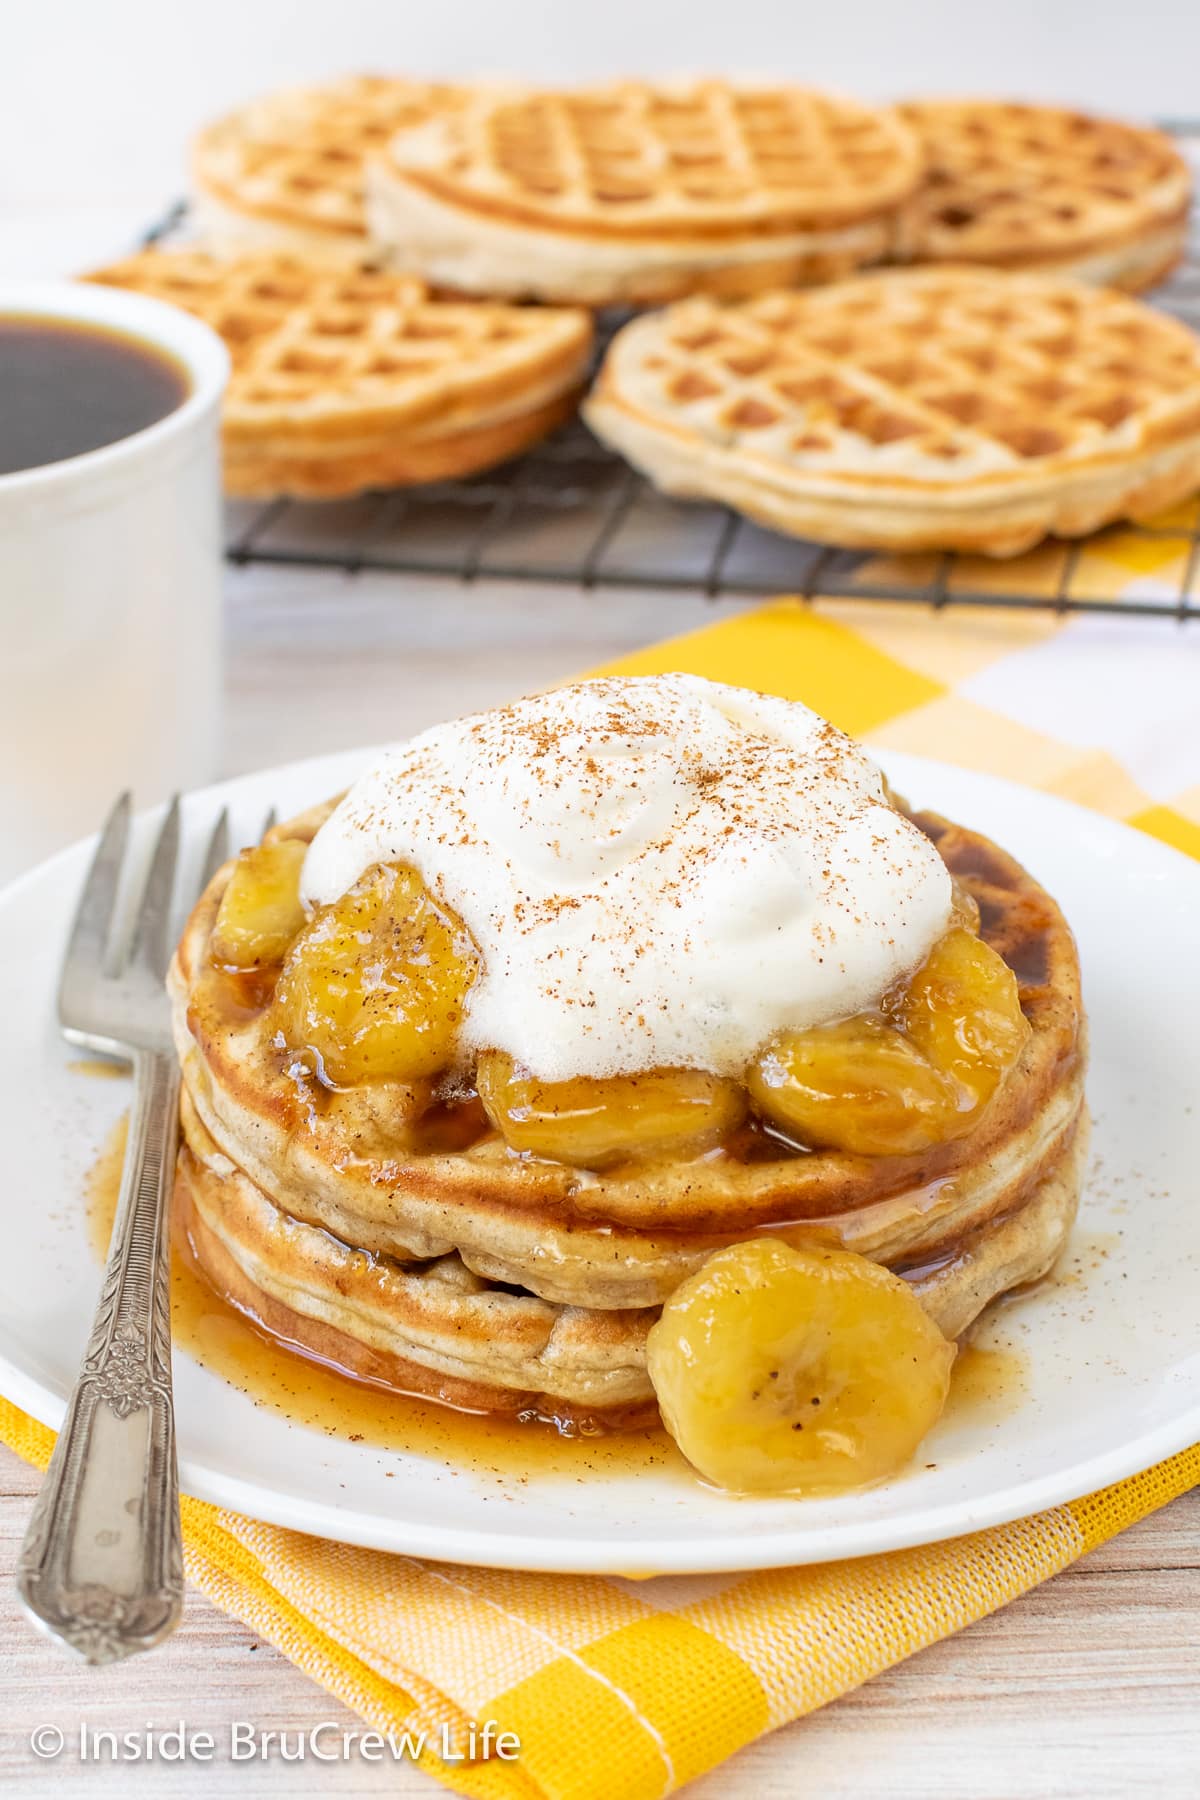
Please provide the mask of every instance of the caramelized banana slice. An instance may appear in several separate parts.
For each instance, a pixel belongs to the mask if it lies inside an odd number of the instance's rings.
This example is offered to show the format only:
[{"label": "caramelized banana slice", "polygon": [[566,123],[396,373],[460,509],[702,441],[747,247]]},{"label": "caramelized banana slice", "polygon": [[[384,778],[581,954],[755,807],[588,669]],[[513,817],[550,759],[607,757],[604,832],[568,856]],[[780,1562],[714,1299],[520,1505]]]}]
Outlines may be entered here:
[{"label": "caramelized banana slice", "polygon": [[903,1281],[878,1265],[849,1251],[791,1247],[776,1239],[762,1238],[720,1250],[675,1291],[647,1338],[648,1366],[664,1421],[682,1451],[704,1477],[723,1487],[750,1493],[830,1494],[880,1481],[902,1469],[943,1410],[955,1352]]},{"label": "caramelized banana slice", "polygon": [[601,1168],[625,1159],[691,1155],[712,1146],[742,1122],[746,1108],[745,1094],[737,1084],[702,1071],[671,1069],[605,1079],[580,1078],[548,1083],[518,1072],[508,1055],[493,1051],[480,1056],[475,1082],[489,1118],[511,1148],[587,1168]]},{"label": "caramelized banana slice", "polygon": [[827,1026],[779,1034],[750,1067],[745,1080],[755,1108],[802,1144],[864,1155],[906,1154],[920,1151],[966,1130],[965,1102],[955,1083],[933,1066],[917,1045],[879,1016],[862,1015]]},{"label": "caramelized banana slice", "polygon": [[288,839],[241,851],[221,900],[210,943],[212,961],[220,967],[242,970],[261,968],[281,961],[306,921],[298,890],[307,844]]},{"label": "caramelized banana slice", "polygon": [[952,893],[950,923],[950,927],[961,927],[974,936],[978,935],[980,924],[980,914],[978,902],[957,876],[952,876]]},{"label": "caramelized banana slice", "polygon": [[939,941],[912,980],[901,1005],[907,1035],[937,1069],[957,1082],[968,1098],[968,1117],[972,1120],[992,1096],[1001,1079],[1017,1061],[1030,1035],[1030,1027],[1021,1010],[1017,979],[995,950],[965,929],[953,929]]},{"label": "caramelized banana slice", "polygon": [[478,969],[474,946],[462,923],[433,899],[413,868],[378,864],[369,868],[343,898],[320,910],[292,946],[275,994],[285,1040],[292,1049],[309,1048],[318,1054],[331,1081],[348,1084],[383,1079],[414,1082],[444,1070],[452,1061],[465,1001]]},{"label": "caramelized banana slice", "polygon": [[1016,978],[997,953],[970,931],[957,924],[940,939],[907,988],[889,1003],[890,1017],[865,1014],[827,1026],[779,1034],[750,1067],[746,1079],[752,1102],[761,1113],[804,1144],[864,1155],[912,1154],[968,1133],[1023,1049],[1030,1029],[1021,1011]]}]

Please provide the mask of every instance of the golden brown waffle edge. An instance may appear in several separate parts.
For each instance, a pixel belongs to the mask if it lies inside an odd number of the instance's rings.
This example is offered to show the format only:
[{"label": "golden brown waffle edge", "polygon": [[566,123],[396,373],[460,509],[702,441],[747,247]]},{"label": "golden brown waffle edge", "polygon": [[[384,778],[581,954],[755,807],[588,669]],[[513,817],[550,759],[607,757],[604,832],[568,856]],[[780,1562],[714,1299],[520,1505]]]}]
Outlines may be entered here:
[{"label": "golden brown waffle edge", "polygon": [[415,278],[371,269],[351,269],[275,255],[223,261],[198,251],[147,251],[89,277],[181,306],[210,325],[226,342],[234,366],[221,413],[226,485],[232,493],[263,497],[280,494],[332,497],[388,486],[466,475],[516,455],[569,417],[584,378],[592,341],[592,320],[578,309],[525,308],[436,298]]},{"label": "golden brown waffle edge", "polygon": [[915,191],[921,165],[916,140],[894,113],[793,86],[757,87],[710,79],[690,84],[624,82],[574,90],[532,89],[473,93],[460,107],[398,134],[368,166],[368,210],[372,235],[390,258],[438,283],[467,291],[603,304],[647,304],[692,291],[753,292],[775,282],[826,280],[883,257],[893,237],[896,208]]},{"label": "golden brown waffle edge", "polygon": [[1185,326],[1124,296],[1056,278],[954,267],[873,273],[820,290],[768,295],[728,308],[697,298],[625,326],[614,339],[584,412],[594,431],[668,492],[720,500],[785,532],[851,548],[968,550],[1011,556],[1051,533],[1079,536],[1119,518],[1148,517],[1200,486],[1200,341]]},{"label": "golden brown waffle edge", "polygon": [[1137,292],[1165,277],[1184,251],[1192,188],[1191,170],[1176,145],[1162,131],[1062,108],[974,98],[944,98],[910,102],[899,109],[921,142],[927,160],[924,181],[901,215],[900,258],[924,262],[966,262],[1052,273]]}]

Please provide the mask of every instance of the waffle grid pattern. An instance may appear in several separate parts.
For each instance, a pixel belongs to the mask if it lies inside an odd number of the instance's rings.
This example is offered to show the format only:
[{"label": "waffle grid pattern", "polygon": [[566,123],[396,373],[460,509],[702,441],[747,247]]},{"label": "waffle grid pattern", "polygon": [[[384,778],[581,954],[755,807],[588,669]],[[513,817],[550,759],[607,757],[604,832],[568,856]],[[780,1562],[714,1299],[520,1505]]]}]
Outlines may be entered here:
[{"label": "waffle grid pattern", "polygon": [[1083,246],[1170,216],[1186,187],[1186,174],[1169,139],[1116,122],[1049,108],[994,104],[936,102],[903,106],[900,113],[922,138],[931,162],[912,226],[916,253],[943,260],[1008,255],[1020,261],[1044,243]]},{"label": "waffle grid pattern", "polygon": [[1196,350],[1190,337],[1139,316],[1134,306],[1096,290],[1061,294],[1032,291],[998,295],[951,270],[904,278],[903,290],[869,282],[852,302],[827,290],[768,296],[730,312],[699,300],[631,358],[618,383],[656,415],[686,423],[716,443],[735,435],[745,448],[800,467],[813,458],[829,473],[860,467],[882,478],[897,457],[904,472],[942,481],[941,463],[980,476],[1046,459],[1055,464],[1095,453],[1108,434],[1133,417],[1150,419],[1196,371]]},{"label": "waffle grid pattern", "polygon": [[380,406],[397,416],[410,412],[420,419],[448,396],[497,378],[537,381],[543,363],[579,335],[577,316],[564,312],[433,300],[421,280],[394,274],[289,265],[287,259],[261,258],[237,266],[215,262],[201,254],[135,258],[102,273],[102,278],[173,303],[203,319],[225,340],[234,366],[225,408],[226,426],[235,431],[315,416],[360,415]]},{"label": "waffle grid pattern", "polygon": [[[432,165],[439,190],[470,205],[514,207],[554,222],[618,230],[731,229],[752,225],[773,227],[867,217],[902,198],[917,182],[916,144],[893,117],[844,100],[787,89],[737,89],[715,81],[673,92],[632,82],[581,94],[537,92],[506,97],[482,95],[438,123],[441,154]],[[427,134],[417,127],[414,172],[418,180],[429,166]],[[409,167],[402,140],[391,149],[398,172]]]},{"label": "waffle grid pattern", "polygon": [[[1127,559],[1120,565],[1103,555],[1111,533],[1069,545],[1053,544],[1009,567],[957,556],[882,559],[779,537],[716,505],[676,503],[655,492],[576,423],[500,471],[471,479],[319,506],[298,502],[230,503],[225,540],[230,562],[435,576],[458,581],[501,579],[608,590],[641,589],[739,599],[786,593],[889,603],[996,607],[1018,610],[1119,613],[1200,621],[1200,504],[1192,504],[1167,524],[1120,528]],[[1200,230],[1194,218],[1187,259],[1173,278],[1152,301],[1200,331]],[[148,241],[168,243],[186,227],[186,206],[179,202],[147,233]],[[1129,594],[1129,562],[1137,560],[1156,574],[1146,593]],[[1171,120],[1168,129],[1181,140],[1200,138],[1200,121]]]},{"label": "waffle grid pattern", "polygon": [[450,90],[378,77],[350,77],[317,89],[297,89],[259,101],[217,122],[202,134],[195,151],[196,169],[203,185],[218,196],[226,189],[239,195],[241,204],[265,217],[307,222],[333,232],[360,235],[364,232],[363,165],[366,156],[383,148],[393,134],[431,116],[432,108],[449,104]]}]

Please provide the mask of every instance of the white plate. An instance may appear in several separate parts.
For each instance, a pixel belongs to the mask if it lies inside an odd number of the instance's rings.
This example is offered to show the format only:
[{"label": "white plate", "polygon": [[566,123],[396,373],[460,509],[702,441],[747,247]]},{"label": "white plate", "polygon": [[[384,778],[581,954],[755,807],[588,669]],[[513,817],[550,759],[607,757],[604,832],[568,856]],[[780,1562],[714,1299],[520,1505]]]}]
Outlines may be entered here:
[{"label": "white plate", "polygon": [[[1023,1356],[1026,1389],[1017,1403],[950,1413],[926,1442],[911,1473],[878,1489],[831,1502],[729,1498],[679,1475],[643,1473],[585,1483],[552,1475],[485,1479],[419,1455],[329,1439],[261,1407],[182,1354],[175,1359],[182,1479],[189,1493],[288,1527],[383,1549],[505,1567],[625,1573],[725,1571],[827,1560],[934,1541],[1014,1518],[1096,1489],[1200,1440],[1200,1356],[1195,1319],[1200,1280],[1200,1100],[1195,1087],[1200,1045],[1200,866],[1133,831],[1044,795],[930,762],[896,755],[882,760],[900,790],[989,834],[1024,861],[1061,901],[1079,937],[1092,1022],[1095,1159],[1067,1278],[1004,1307],[992,1329]],[[58,1425],[84,1342],[99,1278],[83,1227],[83,1183],[98,1146],[125,1101],[124,1086],[77,1073],[54,1027],[53,999],[60,948],[90,850],[77,845],[0,895],[0,986],[6,1006],[0,1053],[0,1140],[7,1146],[0,1267],[0,1389],[47,1424]],[[248,839],[271,803],[284,815],[347,784],[370,752],[300,763],[192,796],[186,816],[199,827],[225,802]]]}]

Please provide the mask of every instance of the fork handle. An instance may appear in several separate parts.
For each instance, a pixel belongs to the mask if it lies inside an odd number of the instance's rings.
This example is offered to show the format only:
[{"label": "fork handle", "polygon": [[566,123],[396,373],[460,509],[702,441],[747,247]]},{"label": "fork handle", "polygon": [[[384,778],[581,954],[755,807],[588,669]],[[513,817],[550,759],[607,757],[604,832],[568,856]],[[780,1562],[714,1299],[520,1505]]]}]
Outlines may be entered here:
[{"label": "fork handle", "polygon": [[181,1613],[183,1580],[178,1479],[172,1398],[169,1299],[169,1212],[178,1128],[179,1071],[173,1057],[139,1051],[134,1056],[134,1091],[128,1142],[108,1264],[83,1362],[18,1561],[17,1586],[22,1603],[34,1622],[93,1664],[110,1663],[154,1645],[174,1628]]}]

